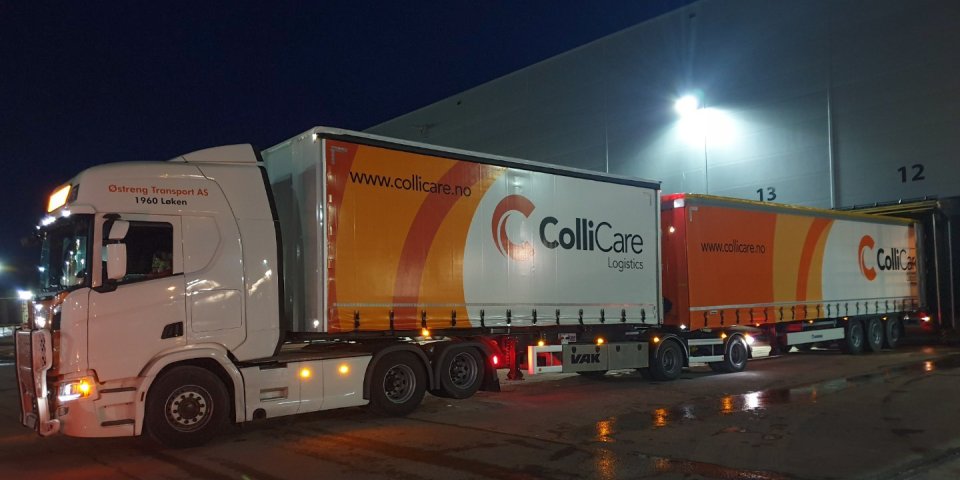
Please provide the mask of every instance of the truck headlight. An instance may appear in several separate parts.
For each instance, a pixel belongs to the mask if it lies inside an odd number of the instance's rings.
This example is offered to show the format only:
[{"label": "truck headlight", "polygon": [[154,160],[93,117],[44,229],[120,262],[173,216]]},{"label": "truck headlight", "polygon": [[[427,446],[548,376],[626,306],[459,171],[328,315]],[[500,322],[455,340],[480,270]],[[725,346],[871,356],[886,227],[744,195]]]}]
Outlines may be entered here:
[{"label": "truck headlight", "polygon": [[39,303],[33,303],[33,313],[32,317],[33,327],[36,329],[42,329],[46,326],[47,322],[47,314],[46,309],[43,304]]},{"label": "truck headlight", "polygon": [[58,400],[61,402],[71,401],[80,398],[84,398],[90,396],[94,390],[94,383],[92,379],[86,378],[65,382],[59,386],[58,393]]}]

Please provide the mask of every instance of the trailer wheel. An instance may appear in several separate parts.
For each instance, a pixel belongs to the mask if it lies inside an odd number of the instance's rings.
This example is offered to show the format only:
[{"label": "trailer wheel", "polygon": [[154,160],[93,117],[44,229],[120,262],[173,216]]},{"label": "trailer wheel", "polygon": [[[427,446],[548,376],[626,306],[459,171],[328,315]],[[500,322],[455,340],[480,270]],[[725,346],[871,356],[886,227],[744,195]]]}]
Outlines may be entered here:
[{"label": "trailer wheel", "polygon": [[228,419],[228,393],[226,387],[216,375],[208,370],[195,366],[179,366],[171,369],[153,383],[150,389],[146,404],[145,425],[151,437],[163,445],[172,448],[178,448],[198,446],[210,440],[219,430]]},{"label": "trailer wheel", "polygon": [[884,328],[879,317],[873,317],[865,320],[865,346],[867,351],[874,352],[879,352],[883,346]]},{"label": "trailer wheel", "polygon": [[403,416],[409,414],[418,407],[422,400],[426,389],[426,375],[423,363],[410,352],[394,352],[380,359],[373,372],[370,395],[370,408],[380,414],[394,416]]},{"label": "trailer wheel", "polygon": [[893,349],[897,347],[901,338],[902,331],[902,327],[900,319],[896,317],[889,317],[885,324],[884,346],[887,348]]},{"label": "trailer wheel", "polygon": [[684,361],[682,348],[676,341],[668,340],[662,343],[655,353],[650,366],[650,371],[654,379],[662,381],[674,380],[679,377],[682,371]]},{"label": "trailer wheel", "polygon": [[438,374],[440,387],[431,393],[438,396],[457,399],[465,399],[476,393],[482,383],[485,366],[482,356],[475,348],[469,347],[465,348],[458,348],[452,351],[446,356],[438,367]]},{"label": "trailer wheel", "polygon": [[851,354],[857,354],[861,353],[864,347],[865,339],[864,329],[862,324],[859,320],[851,319],[848,323],[845,333],[845,337],[841,342],[841,347],[844,353]]},{"label": "trailer wheel", "polygon": [[745,370],[748,359],[748,349],[745,341],[741,336],[736,336],[728,341],[724,353],[724,360],[717,362],[712,362],[709,364],[712,370],[719,373],[736,373]]}]

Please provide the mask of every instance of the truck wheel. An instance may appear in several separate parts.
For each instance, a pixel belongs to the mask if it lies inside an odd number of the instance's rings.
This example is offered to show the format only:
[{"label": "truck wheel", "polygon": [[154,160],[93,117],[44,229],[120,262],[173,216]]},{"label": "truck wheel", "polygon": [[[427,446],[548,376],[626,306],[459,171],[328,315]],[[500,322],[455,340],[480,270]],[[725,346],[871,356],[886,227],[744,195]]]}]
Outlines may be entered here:
[{"label": "truck wheel", "polygon": [[892,349],[896,348],[899,343],[901,336],[901,322],[899,318],[895,317],[890,317],[885,323],[884,347]]},{"label": "truck wheel", "polygon": [[748,352],[745,340],[741,336],[737,336],[728,341],[725,349],[724,360],[709,364],[714,371],[722,373],[734,373],[743,371],[746,367],[748,358]]},{"label": "truck wheel", "polygon": [[862,352],[865,341],[865,337],[863,325],[859,320],[851,319],[848,323],[845,333],[845,337],[841,342],[841,348],[844,353],[851,354],[858,354]]},{"label": "truck wheel", "polygon": [[228,417],[229,410],[227,389],[218,377],[208,370],[194,366],[179,366],[171,369],[153,383],[148,394],[145,416],[145,425],[151,437],[167,447],[178,448],[198,446],[210,440],[224,424]]},{"label": "truck wheel", "polygon": [[650,370],[652,375],[655,380],[665,381],[674,380],[680,376],[683,366],[683,352],[681,347],[676,341],[668,340],[662,343],[655,353],[650,366]]},{"label": "truck wheel", "polygon": [[465,399],[476,393],[482,383],[485,365],[481,354],[473,347],[455,349],[446,356],[438,367],[438,372],[440,388],[433,392],[436,396],[458,399]]},{"label": "truck wheel", "polygon": [[404,416],[415,410],[422,400],[426,387],[426,375],[423,364],[414,354],[407,352],[398,352],[389,354],[380,360],[374,370],[371,384],[370,399],[370,406],[377,413],[393,416]]},{"label": "truck wheel", "polygon": [[883,346],[884,328],[879,317],[873,317],[865,320],[865,346],[867,351],[874,352],[879,352]]}]

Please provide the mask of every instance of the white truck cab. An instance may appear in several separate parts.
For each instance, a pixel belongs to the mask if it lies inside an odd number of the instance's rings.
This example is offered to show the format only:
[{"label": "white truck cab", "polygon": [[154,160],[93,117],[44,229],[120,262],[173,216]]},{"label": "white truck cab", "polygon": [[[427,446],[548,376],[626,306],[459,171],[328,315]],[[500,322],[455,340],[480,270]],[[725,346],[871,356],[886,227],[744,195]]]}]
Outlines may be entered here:
[{"label": "white truck cab", "polygon": [[[248,144],[202,150],[165,162],[140,162],[105,164],[84,171],[51,195],[47,216],[42,222],[41,292],[32,312],[34,326],[32,344],[45,344],[41,365],[29,365],[37,393],[24,399],[24,414],[43,434],[61,430],[73,436],[112,436],[141,434],[148,389],[167,367],[183,360],[207,364],[231,391],[243,392],[243,380],[236,363],[273,356],[280,346],[280,309],[277,237],[266,178],[256,152]],[[211,407],[187,392],[179,399],[181,422],[185,429],[202,420]],[[236,417],[245,417],[240,395],[234,395]],[[32,403],[55,402],[53,409]]]}]

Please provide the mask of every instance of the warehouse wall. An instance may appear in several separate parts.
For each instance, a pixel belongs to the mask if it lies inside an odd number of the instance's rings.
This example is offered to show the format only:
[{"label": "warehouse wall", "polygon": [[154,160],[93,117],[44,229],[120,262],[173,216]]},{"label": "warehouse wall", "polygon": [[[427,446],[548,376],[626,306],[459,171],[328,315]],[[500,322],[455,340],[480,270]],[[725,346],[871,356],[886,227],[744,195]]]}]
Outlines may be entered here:
[{"label": "warehouse wall", "polygon": [[[953,158],[960,150],[960,4],[951,0],[779,0],[703,0],[371,128],[370,133],[663,181],[664,192],[699,192],[822,207],[843,207],[931,195],[960,196],[960,163]],[[701,93],[707,107],[682,120],[672,108],[678,95],[695,89]]]}]

